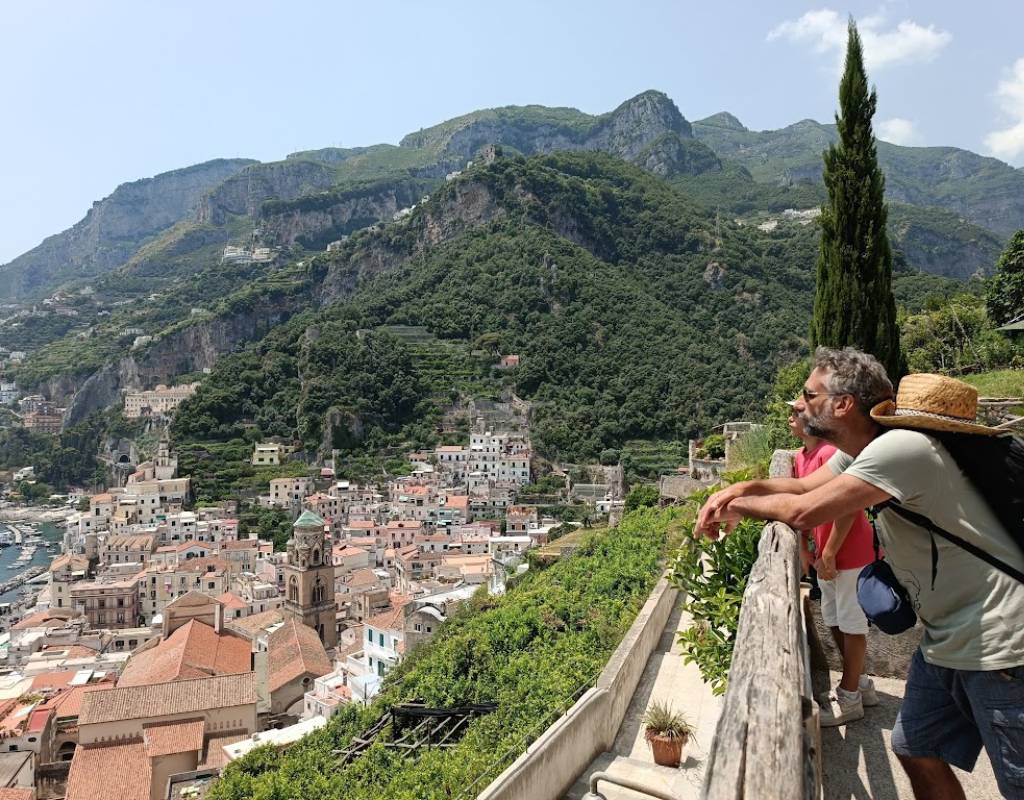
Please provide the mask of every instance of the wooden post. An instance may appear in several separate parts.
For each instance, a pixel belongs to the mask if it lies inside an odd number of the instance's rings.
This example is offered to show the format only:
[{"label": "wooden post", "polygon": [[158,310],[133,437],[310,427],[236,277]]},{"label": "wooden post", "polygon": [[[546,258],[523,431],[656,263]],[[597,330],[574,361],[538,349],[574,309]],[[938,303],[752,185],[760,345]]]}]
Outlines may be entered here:
[{"label": "wooden post", "polygon": [[[759,552],[744,594],[725,702],[707,761],[702,797],[711,800],[817,798],[820,794],[814,738],[806,721],[813,716],[814,705],[809,693],[810,680],[800,596],[799,546],[796,533],[785,524],[775,522],[765,525],[759,544]],[[792,453],[778,452],[773,456],[771,475],[777,477],[792,475]]]}]

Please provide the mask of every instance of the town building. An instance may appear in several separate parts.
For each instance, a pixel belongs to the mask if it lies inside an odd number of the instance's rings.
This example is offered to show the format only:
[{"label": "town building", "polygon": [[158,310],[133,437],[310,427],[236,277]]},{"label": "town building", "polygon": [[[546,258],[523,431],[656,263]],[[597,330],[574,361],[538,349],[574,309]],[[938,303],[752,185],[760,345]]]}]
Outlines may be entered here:
[{"label": "town building", "polygon": [[137,625],[140,617],[139,584],[136,575],[126,578],[103,578],[75,583],[70,587],[71,604],[75,612],[86,617],[91,628],[129,628]]},{"label": "town building", "polygon": [[152,390],[126,393],[124,401],[124,416],[129,419],[135,419],[145,416],[155,415],[168,416],[184,401],[194,395],[199,386],[197,382],[170,387],[161,384]]}]

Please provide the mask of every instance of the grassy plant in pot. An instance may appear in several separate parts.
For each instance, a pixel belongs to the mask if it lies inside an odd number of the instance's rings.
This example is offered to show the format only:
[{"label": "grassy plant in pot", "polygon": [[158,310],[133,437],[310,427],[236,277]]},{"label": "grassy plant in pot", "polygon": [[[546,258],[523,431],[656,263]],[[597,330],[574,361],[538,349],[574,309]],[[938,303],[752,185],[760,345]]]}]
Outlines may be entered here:
[{"label": "grassy plant in pot", "polygon": [[683,748],[693,732],[693,728],[683,715],[672,710],[671,704],[655,701],[648,708],[643,718],[645,729],[645,739],[650,744],[656,764],[671,767],[678,767],[682,759]]}]

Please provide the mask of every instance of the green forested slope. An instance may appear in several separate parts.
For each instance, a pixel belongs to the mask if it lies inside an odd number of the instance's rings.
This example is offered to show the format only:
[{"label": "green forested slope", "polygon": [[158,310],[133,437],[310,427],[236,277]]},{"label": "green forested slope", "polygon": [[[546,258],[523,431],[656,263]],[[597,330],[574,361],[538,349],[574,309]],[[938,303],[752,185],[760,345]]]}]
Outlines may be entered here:
[{"label": "green forested slope", "polygon": [[[430,377],[421,373],[404,342],[379,334],[357,337],[357,332],[385,325],[423,325],[439,338],[471,346],[483,339],[494,352],[519,352],[523,363],[511,379],[518,394],[536,401],[534,440],[543,455],[586,459],[636,438],[678,438],[756,407],[779,364],[801,350],[809,312],[814,230],[795,225],[772,236],[730,224],[717,230],[709,214],[643,171],[601,154],[504,158],[447,189],[455,197],[486,190],[501,213],[442,245],[423,245],[418,232],[430,229],[429,210],[408,224],[356,236],[343,250],[318,257],[308,267],[312,285],[354,269],[367,252],[387,248],[396,266],[358,281],[353,293],[319,311],[299,315],[247,351],[222,360],[194,399],[181,407],[174,430],[181,441],[239,436],[244,422],[254,422],[267,434],[294,435],[310,447],[358,448],[402,433],[417,442],[430,437],[421,424]],[[375,367],[385,383],[403,387],[402,402],[380,402],[382,388],[371,381],[337,379],[338,372],[370,373],[359,353],[370,346],[395,352]]]}]

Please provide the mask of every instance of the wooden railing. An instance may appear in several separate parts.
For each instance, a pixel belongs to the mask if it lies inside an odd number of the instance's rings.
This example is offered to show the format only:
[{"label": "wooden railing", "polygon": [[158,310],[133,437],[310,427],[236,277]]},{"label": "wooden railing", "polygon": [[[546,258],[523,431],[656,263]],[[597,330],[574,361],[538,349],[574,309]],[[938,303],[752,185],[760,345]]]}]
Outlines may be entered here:
[{"label": "wooden railing", "polygon": [[[820,797],[819,736],[817,710],[812,693],[807,641],[800,589],[800,560],[797,534],[785,524],[773,522],[766,525],[759,541],[759,553],[745,590],[724,705],[706,763],[702,797],[711,800],[789,800]],[[772,461],[772,477],[792,476],[792,453],[778,451]]]}]

